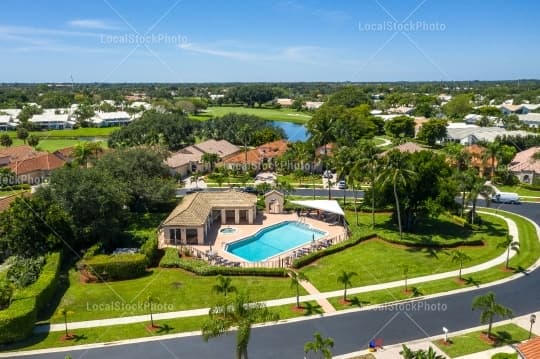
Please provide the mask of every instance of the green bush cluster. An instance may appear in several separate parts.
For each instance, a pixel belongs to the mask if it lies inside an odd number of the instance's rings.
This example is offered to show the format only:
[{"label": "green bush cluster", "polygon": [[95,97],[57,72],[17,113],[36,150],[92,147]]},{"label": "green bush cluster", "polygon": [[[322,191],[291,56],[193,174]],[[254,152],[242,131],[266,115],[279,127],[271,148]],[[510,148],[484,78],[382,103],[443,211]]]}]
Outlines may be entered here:
[{"label": "green bush cluster", "polygon": [[78,268],[85,270],[97,277],[100,281],[119,280],[124,280],[136,278],[143,276],[146,272],[147,259],[145,255],[140,253],[133,254],[99,255],[83,260]]},{"label": "green bush cluster", "polygon": [[157,266],[160,261],[161,252],[158,247],[158,243],[157,236],[151,233],[142,245],[140,249],[141,253],[145,255],[147,259],[148,266],[153,267]]},{"label": "green bush cluster", "polygon": [[32,333],[38,312],[48,306],[55,292],[58,281],[61,259],[60,253],[52,253],[47,256],[45,264],[38,279],[31,285],[15,292],[10,306],[6,309],[0,312],[0,344],[8,343],[24,339]]},{"label": "green bush cluster", "polygon": [[536,185],[532,184],[534,185],[524,183],[520,183],[519,186],[525,189],[531,190],[534,191],[540,191],[540,186]]},{"label": "green bush cluster", "polygon": [[187,259],[179,257],[175,248],[167,248],[164,255],[159,264],[160,267],[167,268],[180,268],[198,275],[205,276],[213,276],[217,275],[232,276],[262,276],[283,277],[287,276],[287,270],[284,268],[252,268],[234,267],[214,266],[203,260],[193,258]]}]

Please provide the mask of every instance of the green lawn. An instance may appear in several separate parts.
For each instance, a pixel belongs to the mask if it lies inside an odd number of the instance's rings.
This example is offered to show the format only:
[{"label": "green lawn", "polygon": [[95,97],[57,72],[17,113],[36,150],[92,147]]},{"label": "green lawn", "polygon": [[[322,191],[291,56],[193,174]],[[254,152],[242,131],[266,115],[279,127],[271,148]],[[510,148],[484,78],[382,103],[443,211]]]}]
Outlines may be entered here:
[{"label": "green lawn", "polygon": [[[46,138],[42,137],[37,147],[37,150],[44,151],[53,152],[57,150],[69,147],[75,146],[84,141],[74,139],[58,138]],[[22,140],[14,138],[12,146],[19,146],[25,144]],[[107,143],[101,140],[102,147],[107,147]]]},{"label": "green lawn", "polygon": [[[141,307],[144,303],[145,297],[151,292],[158,300],[161,308],[160,312],[185,310],[208,307],[216,300],[216,294],[211,291],[212,286],[216,283],[216,277],[197,276],[180,269],[167,269],[155,268],[150,271],[147,276],[135,279],[115,282],[86,284],[81,282],[78,272],[74,269],[70,270],[68,276],[69,286],[61,300],[60,306],[65,306],[74,312],[71,320],[78,321],[145,314]],[[254,300],[264,300],[295,296],[295,291],[290,286],[290,279],[284,278],[256,277],[241,276],[232,278],[233,283],[238,289],[248,291]],[[51,317],[51,322],[61,322],[61,318]]]},{"label": "green lawn", "polygon": [[[414,286],[417,290],[417,295],[427,295],[449,291],[466,287],[476,286],[508,277],[529,267],[534,264],[540,255],[540,243],[536,234],[535,227],[527,220],[508,212],[504,212],[505,216],[515,221],[517,225],[520,236],[520,254],[515,256],[510,260],[509,265],[514,270],[509,272],[502,270],[504,265],[499,265],[486,270],[463,276],[466,282],[460,283],[454,278],[450,278],[422,283]],[[371,305],[406,299],[415,295],[412,293],[405,293],[402,286],[396,288],[388,289],[358,294],[349,296],[352,306],[360,306]],[[351,305],[344,305],[340,303],[341,296],[329,299],[336,309],[350,309]]]},{"label": "green lawn", "polygon": [[[65,332],[54,332],[39,334],[35,334],[28,339],[9,346],[2,347],[3,351],[18,350],[33,350],[56,347],[62,347],[86,344],[106,342],[111,342],[134,338],[155,336],[200,330],[204,321],[208,316],[191,317],[162,320],[156,320],[154,323],[162,327],[154,332],[149,331],[147,327],[150,321],[130,324],[70,330],[68,325],[69,332],[76,335],[75,340],[63,341],[59,340]],[[312,302],[302,303],[302,306],[307,309],[302,312],[292,311],[292,305],[275,306],[268,309],[279,316],[279,320],[303,316],[315,315],[323,313],[321,309],[316,302]],[[68,320],[73,322],[73,316]]]},{"label": "green lawn", "polygon": [[448,338],[452,341],[450,345],[444,345],[439,341],[432,342],[441,350],[451,357],[457,357],[489,350],[498,347],[518,343],[527,339],[528,339],[528,331],[514,324],[506,324],[508,325],[499,326],[492,329],[493,334],[497,337],[497,342],[493,345],[489,344],[481,338],[482,331],[478,331],[462,335]]},{"label": "green lawn", "polygon": [[[354,287],[387,282],[401,279],[403,277],[401,268],[404,264],[409,266],[408,277],[414,277],[458,269],[459,265],[451,261],[450,250],[432,250],[425,248],[416,248],[400,246],[388,243],[381,240],[368,240],[346,250],[320,259],[314,263],[305,267],[301,270],[320,291],[336,290],[341,288],[337,281],[340,271],[345,268],[350,271],[354,271],[359,274],[351,280]],[[439,221],[430,222],[430,226],[426,225],[420,234],[409,234],[407,238],[421,240],[424,236],[437,233],[441,238],[441,242],[452,236],[473,240],[483,238],[486,245],[482,246],[460,247],[464,252],[473,259],[464,266],[470,266],[484,262],[501,254],[504,250],[497,247],[506,232],[506,223],[501,219],[484,215],[484,225],[481,230],[474,232],[465,229],[447,221],[443,218]],[[389,232],[387,225],[390,214],[377,214],[377,227],[373,231],[365,225],[367,215],[361,215],[362,229],[352,225],[353,236],[359,236],[366,233],[377,233],[388,238],[397,234]],[[354,223],[353,219],[349,218],[349,223]]]},{"label": "green lawn", "polygon": [[517,193],[521,196],[523,196],[540,197],[540,190],[537,191],[525,188],[522,187],[518,185],[514,186],[502,186],[497,185],[496,187],[501,191],[506,192],[513,192]]},{"label": "green lawn", "polygon": [[220,117],[230,113],[245,114],[258,116],[265,119],[275,121],[284,121],[297,123],[301,124],[307,122],[311,117],[310,113],[298,112],[296,110],[283,108],[281,109],[274,109],[256,108],[224,106],[221,107],[217,106],[215,107],[210,107],[204,112],[195,116],[190,116],[191,118],[199,120],[206,120],[213,117]]},{"label": "green lawn", "polygon": [[[120,128],[121,127],[112,127],[96,128],[91,127],[87,128],[72,129],[58,130],[31,131],[30,134],[35,135],[39,137],[58,138],[63,138],[92,137],[108,137],[111,133]],[[8,135],[13,138],[16,138],[16,131],[7,131]]]}]

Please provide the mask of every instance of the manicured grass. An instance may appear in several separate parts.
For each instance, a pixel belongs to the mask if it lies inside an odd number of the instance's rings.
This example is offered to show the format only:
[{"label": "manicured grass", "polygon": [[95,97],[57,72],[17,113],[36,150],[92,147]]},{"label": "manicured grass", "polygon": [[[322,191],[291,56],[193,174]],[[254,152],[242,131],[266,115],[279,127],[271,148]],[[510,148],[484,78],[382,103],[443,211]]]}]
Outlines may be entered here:
[{"label": "manicured grass", "polygon": [[482,331],[478,331],[454,337],[448,338],[452,341],[450,345],[444,345],[438,341],[432,342],[441,350],[451,357],[456,357],[489,350],[498,347],[518,343],[527,339],[528,339],[528,331],[514,324],[506,324],[508,325],[499,326],[492,329],[492,333],[496,338],[497,342],[493,345],[489,344],[481,338]]},{"label": "manicured grass", "polygon": [[[56,347],[62,347],[95,343],[110,342],[134,338],[155,336],[194,331],[199,331],[203,323],[207,316],[194,316],[196,317],[179,318],[153,321],[160,328],[153,332],[148,329],[150,319],[146,322],[142,322],[133,324],[129,324],[70,330],[68,321],[68,332],[76,335],[76,339],[64,341],[59,339],[65,334],[63,331],[39,334],[35,334],[27,340],[2,348],[2,350],[33,350]],[[270,311],[279,315],[280,320],[291,318],[320,314],[322,311],[315,301],[302,303],[303,307],[309,309],[302,311],[292,311],[292,305],[277,306],[268,308]],[[70,321],[74,321],[71,317]]]},{"label": "manicured grass", "polygon": [[521,196],[523,196],[540,197],[540,190],[537,191],[526,188],[524,188],[518,185],[514,186],[502,186],[497,185],[496,187],[501,191],[506,192],[513,192],[517,193]]},{"label": "manicured grass", "polygon": [[[68,276],[69,286],[62,298],[59,306],[64,306],[73,311],[72,320],[78,321],[145,314],[143,307],[146,296],[150,293],[157,298],[160,306],[159,312],[175,311],[209,307],[215,301],[217,294],[213,293],[211,289],[216,282],[216,277],[210,277],[197,276],[180,269],[168,269],[154,268],[144,277],[131,280],[103,283],[81,283],[79,274],[75,269],[70,270]],[[275,278],[240,276],[232,278],[232,283],[240,290],[245,290],[252,296],[253,300],[264,300],[295,296],[295,290],[290,287],[290,280],[286,278]],[[61,322],[61,318],[51,317],[51,322]]]},{"label": "manicured grass", "polygon": [[[500,265],[469,275],[465,275],[463,283],[457,281],[456,278],[450,278],[427,282],[412,286],[408,289],[415,287],[417,291],[416,295],[426,295],[450,291],[461,288],[474,286],[487,283],[508,277],[516,273],[524,270],[534,264],[540,255],[540,243],[537,236],[535,228],[529,221],[521,217],[505,211],[503,215],[515,221],[520,235],[520,254],[515,256],[510,260],[509,265],[514,271],[504,271],[504,265]],[[393,288],[347,296],[353,303],[344,305],[340,303],[341,296],[329,299],[336,309],[340,310],[355,307],[378,304],[411,298],[416,293],[405,293],[403,287]],[[481,209],[485,211],[495,212],[493,210]]]},{"label": "manicured grass", "polygon": [[[44,151],[53,152],[57,150],[69,147],[75,146],[83,141],[75,139],[55,138],[49,138],[41,137],[38,145],[36,150]],[[14,138],[12,146],[19,146],[25,144],[22,140]],[[102,147],[107,147],[107,143],[103,141],[100,141]]]},{"label": "manicured grass", "polygon": [[[30,135],[34,135],[39,137],[54,138],[67,138],[90,137],[108,137],[113,132],[121,128],[119,127],[108,127],[104,128],[82,128],[76,129],[54,130],[32,131],[31,130]],[[7,131],[6,133],[13,138],[17,137],[16,131]]]},{"label": "manicured grass", "polygon": [[[458,269],[460,264],[453,263],[449,254],[451,250],[443,250],[423,248],[415,248],[395,245],[379,240],[368,240],[341,252],[324,257],[301,270],[320,291],[327,291],[340,289],[341,285],[336,281],[342,269],[358,272],[358,276],[353,277],[352,282],[353,287],[388,282],[403,278],[401,266],[408,265],[409,269],[408,274],[409,278]],[[506,223],[500,218],[483,215],[484,224],[481,230],[474,232],[465,229],[448,221],[442,216],[439,221],[430,221],[431,233],[427,227],[419,234],[408,234],[409,239],[421,240],[423,236],[438,233],[442,238],[440,242],[444,242],[444,238],[457,237],[473,240],[483,238],[485,246],[462,246],[461,250],[473,259],[464,266],[470,266],[484,262],[500,254],[505,250],[496,247],[503,239],[506,232]],[[385,226],[390,216],[389,214],[377,214],[377,227],[373,230],[350,225],[354,236],[359,236],[366,233],[377,233],[388,238],[395,234],[388,231]],[[366,214],[362,214],[362,223],[365,223]],[[349,223],[354,223],[353,219],[349,219]]]},{"label": "manicured grass", "polygon": [[230,113],[254,115],[272,121],[281,121],[292,122],[302,124],[307,122],[311,118],[311,114],[303,112],[297,112],[296,110],[283,108],[281,109],[276,109],[256,108],[224,106],[221,107],[217,106],[215,107],[209,107],[206,111],[195,116],[190,116],[191,118],[203,121],[213,117],[220,117]]},{"label": "manicured grass", "polygon": [[282,175],[278,175],[278,179],[277,177],[278,182],[284,181],[290,183],[297,185],[302,184],[302,187],[311,187],[314,185],[312,184],[318,185],[322,185],[322,179],[321,175],[308,175],[300,177],[296,177],[295,175],[291,173],[292,174]]}]

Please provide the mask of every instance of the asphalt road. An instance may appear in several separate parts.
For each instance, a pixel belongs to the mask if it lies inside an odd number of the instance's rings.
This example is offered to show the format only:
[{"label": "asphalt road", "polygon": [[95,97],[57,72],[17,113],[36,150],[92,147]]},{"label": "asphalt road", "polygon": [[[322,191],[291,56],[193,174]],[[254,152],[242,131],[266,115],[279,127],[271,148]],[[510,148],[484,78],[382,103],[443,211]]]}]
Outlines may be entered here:
[{"label": "asphalt road", "polygon": [[[454,294],[428,300],[413,301],[404,307],[389,307],[382,309],[343,314],[298,322],[255,328],[250,341],[249,352],[251,358],[303,358],[303,344],[312,339],[313,332],[318,331],[323,335],[332,337],[336,343],[332,352],[336,355],[366,349],[369,341],[375,338],[382,338],[384,345],[393,344],[442,334],[442,326],[447,327],[451,332],[465,329],[479,325],[480,313],[471,311],[471,302],[475,296],[491,291],[495,292],[497,299],[501,304],[511,307],[517,316],[540,310],[540,270],[536,270],[526,276],[516,280],[485,289],[481,289],[459,294]],[[96,359],[109,358],[128,358],[132,359],[155,358],[233,358],[235,349],[234,333],[205,343],[200,336],[196,336],[158,341],[68,352],[74,358]],[[521,205],[503,205],[498,208],[525,215],[540,224],[540,204],[523,204]],[[25,357],[42,358],[63,358],[66,353],[61,354],[57,353]],[[358,265],[360,269],[362,264],[359,259]]]}]

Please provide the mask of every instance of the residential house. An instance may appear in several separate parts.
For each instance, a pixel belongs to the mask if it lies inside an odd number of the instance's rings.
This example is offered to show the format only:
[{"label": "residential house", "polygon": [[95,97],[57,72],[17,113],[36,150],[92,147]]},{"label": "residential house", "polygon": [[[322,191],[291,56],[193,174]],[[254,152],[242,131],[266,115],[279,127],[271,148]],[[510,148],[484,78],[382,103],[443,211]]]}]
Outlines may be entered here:
[{"label": "residential house", "polygon": [[315,101],[306,101],[303,107],[309,110],[315,110],[321,107],[324,103],[325,102]]},{"label": "residential house", "polygon": [[413,153],[422,151],[427,150],[414,142],[407,142],[394,147],[393,148],[382,153],[381,152],[381,156],[384,156],[390,152],[390,151],[397,150],[403,153]]},{"label": "residential house", "polygon": [[202,192],[186,195],[180,203],[160,225],[158,237],[160,248],[169,245],[193,244],[197,245],[210,244],[208,240],[208,235],[214,223],[223,225],[228,224],[254,224],[257,213],[257,196],[249,193],[233,191],[226,191],[224,192]]},{"label": "residential house", "polygon": [[275,164],[275,159],[284,154],[288,148],[288,142],[284,139],[267,143],[245,152],[242,151],[234,155],[224,159],[223,165],[231,169],[236,169],[248,166],[253,169],[258,170],[265,168],[266,169],[273,169]]},{"label": "residential house", "polygon": [[540,147],[536,146],[528,149],[517,153],[511,162],[509,166],[509,171],[513,174],[518,177],[520,181],[524,183],[533,184],[535,180],[540,174],[540,157],[537,158],[537,155],[540,154]]},{"label": "residential house", "polygon": [[294,100],[289,98],[277,98],[275,102],[283,107],[289,107],[293,105]]},{"label": "residential house", "polygon": [[3,131],[12,130],[16,129],[19,124],[18,120],[9,115],[0,115],[0,131]]},{"label": "residential house", "polygon": [[503,104],[497,107],[501,110],[500,111],[505,115],[518,114],[526,114],[530,111],[529,110],[526,105],[523,105]]},{"label": "residential house", "polygon": [[411,115],[414,111],[414,107],[402,106],[398,106],[400,107],[395,107],[388,109],[388,112],[392,114],[407,115]]},{"label": "residential house", "polygon": [[205,172],[209,170],[209,164],[203,162],[202,159],[205,153],[216,153],[221,161],[240,152],[240,148],[237,146],[225,140],[217,140],[211,139],[194,145],[189,146],[171,154],[166,160],[167,165],[169,166],[172,172],[176,173],[182,177],[185,177],[189,174],[195,172]]},{"label": "residential house", "polygon": [[129,124],[133,120],[127,112],[121,111],[117,111],[115,112],[97,112],[91,121],[95,126],[100,127],[106,127],[121,126]]},{"label": "residential house", "polygon": [[459,126],[453,123],[447,127],[447,136],[446,141],[459,143],[465,145],[469,145],[481,142],[494,142],[497,137],[506,136],[526,136],[534,133],[532,133],[520,130],[512,131],[508,131],[503,128],[497,127],[479,127],[475,125],[461,124]]},{"label": "residential house", "polygon": [[61,111],[59,110],[49,110],[44,112],[41,114],[36,114],[32,116],[28,121],[40,129],[52,130],[67,129],[72,129],[76,122],[76,121],[71,119],[69,114],[67,112],[63,113],[56,113]]},{"label": "residential house", "polygon": [[142,101],[134,101],[136,102],[132,102],[129,106],[131,108],[142,110],[148,110],[152,109],[152,105],[146,102]]},{"label": "residential house", "polygon": [[494,160],[493,165],[490,158],[486,158],[486,148],[483,147],[476,144],[471,144],[463,149],[470,155],[470,167],[476,168],[481,176],[488,176],[491,174],[492,168],[496,169],[498,162],[496,158]]},{"label": "residential house", "polygon": [[1,198],[0,199],[0,213],[4,212],[6,210],[10,207],[11,203],[15,201],[18,198],[23,198],[29,196],[28,192],[22,192],[24,193],[20,193],[11,195]]},{"label": "residential house", "polygon": [[73,161],[74,157],[74,151],[75,147],[67,147],[65,148],[59,149],[53,152],[53,154],[65,162],[71,163]]},{"label": "residential house", "polygon": [[15,175],[17,183],[26,183],[34,185],[42,183],[49,176],[52,171],[63,166],[66,162],[53,154],[45,153],[38,156],[12,162],[8,166]]},{"label": "residential house", "polygon": [[530,113],[526,114],[518,115],[519,121],[523,124],[529,126],[529,127],[538,128],[540,127],[540,113]]},{"label": "residential house", "polygon": [[13,162],[20,161],[30,158],[36,157],[44,154],[47,152],[42,152],[36,151],[33,147],[25,145],[9,147],[0,150],[0,167],[4,167],[7,166]]}]

